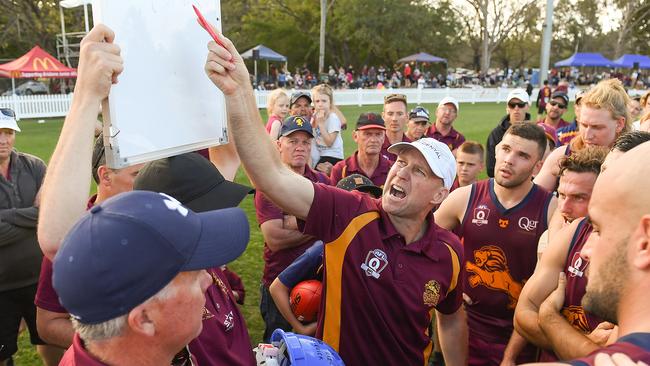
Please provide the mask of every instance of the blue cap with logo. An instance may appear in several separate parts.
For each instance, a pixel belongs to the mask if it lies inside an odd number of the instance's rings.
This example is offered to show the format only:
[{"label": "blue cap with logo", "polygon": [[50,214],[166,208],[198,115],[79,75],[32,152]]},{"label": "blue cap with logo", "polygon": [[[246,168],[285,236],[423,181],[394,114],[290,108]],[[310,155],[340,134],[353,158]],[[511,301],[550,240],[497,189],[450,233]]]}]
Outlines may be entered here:
[{"label": "blue cap with logo", "polygon": [[301,116],[288,116],[283,122],[281,127],[280,136],[287,136],[294,132],[299,131],[303,131],[307,133],[313,138],[313,132],[312,127],[310,121]]},{"label": "blue cap with logo", "polygon": [[54,260],[53,267],[53,284],[62,305],[79,321],[85,324],[97,324],[125,314],[160,291],[180,272],[205,269],[219,266],[234,260],[245,250],[249,237],[249,225],[245,214],[240,208],[235,208],[195,213],[170,196],[163,193],[135,191],[120,194],[94,207],[76,223],[66,236]]}]

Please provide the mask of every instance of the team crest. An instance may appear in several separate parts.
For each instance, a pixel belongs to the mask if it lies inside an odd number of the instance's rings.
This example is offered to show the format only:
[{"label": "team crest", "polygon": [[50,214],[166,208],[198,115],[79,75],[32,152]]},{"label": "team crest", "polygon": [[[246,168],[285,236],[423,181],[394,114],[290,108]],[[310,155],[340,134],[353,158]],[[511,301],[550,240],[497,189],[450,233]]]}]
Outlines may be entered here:
[{"label": "team crest", "polygon": [[502,292],[507,294],[509,300],[508,309],[515,309],[523,285],[512,277],[509,271],[506,254],[498,246],[488,245],[474,251],[474,263],[466,261],[466,269],[469,273],[468,278],[468,282],[471,287],[483,286],[489,289]]},{"label": "team crest", "polygon": [[474,218],[472,219],[472,223],[478,226],[481,226],[487,224],[490,211],[490,209],[485,205],[479,205],[478,207],[474,209]]},{"label": "team crest", "polygon": [[581,257],[579,252],[574,253],[574,254],[570,264],[567,270],[571,277],[583,277],[589,262]]},{"label": "team crest", "polygon": [[298,126],[302,127],[304,123],[303,119],[299,117],[297,117],[296,119],[295,117],[295,122]]},{"label": "team crest", "polygon": [[499,219],[498,224],[500,228],[507,228],[509,224],[509,220],[507,219]]},{"label": "team crest", "polygon": [[211,318],[215,316],[204,306],[203,308],[202,319],[202,320],[206,320]]},{"label": "team crest", "polygon": [[441,287],[439,283],[435,280],[431,280],[425,284],[423,296],[423,300],[425,305],[430,306],[435,306],[438,304],[440,297],[440,291]]},{"label": "team crest", "polygon": [[388,263],[387,256],[385,252],[379,249],[375,249],[370,251],[367,255],[365,262],[361,265],[361,269],[365,271],[366,275],[373,278],[378,279],[380,278],[380,273],[384,270]]}]

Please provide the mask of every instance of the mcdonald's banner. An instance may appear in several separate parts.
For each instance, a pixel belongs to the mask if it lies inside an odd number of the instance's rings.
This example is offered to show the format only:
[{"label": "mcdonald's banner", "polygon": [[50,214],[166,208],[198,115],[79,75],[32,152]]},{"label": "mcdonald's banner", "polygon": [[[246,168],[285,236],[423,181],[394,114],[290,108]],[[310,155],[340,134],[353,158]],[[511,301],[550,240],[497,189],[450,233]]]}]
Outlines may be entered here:
[{"label": "mcdonald's banner", "polygon": [[29,52],[17,59],[5,64],[0,64],[0,77],[21,78],[71,78],[77,76],[76,69],[67,67],[38,46],[34,46]]}]

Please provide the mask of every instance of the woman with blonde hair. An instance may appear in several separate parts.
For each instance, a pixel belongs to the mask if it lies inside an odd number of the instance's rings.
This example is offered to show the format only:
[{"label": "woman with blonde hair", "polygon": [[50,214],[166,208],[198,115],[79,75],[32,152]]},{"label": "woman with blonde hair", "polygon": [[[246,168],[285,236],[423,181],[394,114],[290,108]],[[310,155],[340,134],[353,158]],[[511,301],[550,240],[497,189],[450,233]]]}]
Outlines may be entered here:
[{"label": "woman with blonde hair", "polygon": [[268,118],[266,126],[266,131],[273,140],[277,140],[279,136],[282,123],[289,113],[289,98],[284,89],[278,88],[270,93],[267,98],[267,106]]},{"label": "woman with blonde hair", "polygon": [[608,79],[600,82],[586,94],[582,97],[579,124],[579,132],[569,145],[563,146],[553,151],[546,160],[540,172],[534,179],[535,183],[550,191],[555,190],[558,180],[560,159],[582,149],[587,146],[599,146],[612,147],[617,137],[626,132],[631,131],[631,120],[628,108],[630,99],[619,79]]},{"label": "woman with blonde hair", "polygon": [[343,141],[341,135],[341,121],[334,110],[333,89],[325,84],[315,86],[311,91],[314,108],[314,113],[312,117],[312,126],[314,133],[314,137],[312,145],[312,168],[322,163],[328,167],[332,166],[344,158]]}]

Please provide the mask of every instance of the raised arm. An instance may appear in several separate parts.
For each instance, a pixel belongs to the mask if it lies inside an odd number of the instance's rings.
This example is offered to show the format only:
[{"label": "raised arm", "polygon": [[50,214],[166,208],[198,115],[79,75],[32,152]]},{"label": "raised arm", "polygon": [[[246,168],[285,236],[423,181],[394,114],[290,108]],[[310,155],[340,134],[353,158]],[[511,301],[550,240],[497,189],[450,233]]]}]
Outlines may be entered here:
[{"label": "raised arm", "polygon": [[78,74],[73,101],[69,112],[65,120],[59,139],[44,180],[42,201],[38,231],[38,237],[41,248],[47,257],[53,258],[67,232],[85,211],[86,201],[90,191],[91,161],[96,121],[101,101],[107,97],[112,83],[117,83],[117,76],[124,70],[119,46],[113,44],[114,34],[109,28],[101,24],[94,27],[82,41]]},{"label": "raised arm", "polygon": [[212,41],[208,45],[208,55],[205,67],[206,74],[222,91],[225,95],[228,114],[228,124],[234,138],[237,150],[247,173],[253,184],[275,203],[285,211],[301,218],[306,218],[313,200],[314,192],[312,183],[293,172],[282,163],[275,147],[267,135],[261,120],[249,80],[249,75],[243,60],[230,40],[226,38],[215,30],[224,44],[225,48]]}]

